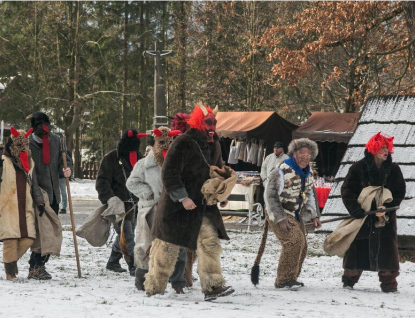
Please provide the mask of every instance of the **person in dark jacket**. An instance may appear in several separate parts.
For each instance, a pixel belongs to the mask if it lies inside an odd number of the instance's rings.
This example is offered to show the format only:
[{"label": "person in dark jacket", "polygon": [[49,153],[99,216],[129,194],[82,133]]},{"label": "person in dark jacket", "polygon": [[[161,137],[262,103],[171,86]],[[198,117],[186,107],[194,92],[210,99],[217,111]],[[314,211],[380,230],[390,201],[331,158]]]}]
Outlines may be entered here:
[{"label": "person in dark jacket", "polygon": [[[65,177],[70,177],[71,173],[72,162],[68,161],[68,167],[64,170],[60,142],[60,138],[51,132],[50,122],[49,117],[44,113],[39,111],[32,114],[31,119],[31,125],[33,132],[30,136],[29,146],[32,154],[32,158],[35,164],[35,169],[39,187],[44,190],[48,195],[51,208],[58,214],[60,200],[59,177],[59,172],[62,171]],[[53,278],[46,270],[45,265],[49,258],[49,255],[43,255],[32,251],[29,262],[30,266],[28,279],[32,279],[45,280]]]},{"label": "person in dark jacket", "polygon": [[218,207],[214,205],[206,205],[203,201],[203,196],[201,189],[205,181],[209,179],[209,166],[214,165],[222,168],[223,164],[218,137],[216,133],[216,120],[214,112],[208,107],[196,106],[188,123],[193,127],[174,140],[167,153],[162,169],[162,176],[163,188],[153,222],[152,233],[156,238],[151,245],[149,271],[146,275],[144,285],[147,295],[163,294],[169,278],[173,272],[179,252],[180,246],[196,250],[198,257],[198,272],[205,300],[212,300],[218,297],[229,295],[234,291],[231,286],[225,286],[225,281],[221,272],[220,258],[221,248],[219,239],[229,240]]},{"label": "person in dark jacket", "polygon": [[117,233],[106,268],[109,270],[117,272],[125,272],[126,270],[122,268],[119,262],[122,257],[120,242],[120,236],[122,219],[126,213],[124,224],[124,232],[127,243],[127,247],[129,259],[127,263],[130,275],[135,277],[134,256],[134,233],[136,214],[137,209],[135,205],[138,200],[126,187],[126,182],[131,173],[136,162],[143,157],[139,151],[140,139],[145,135],[138,134],[136,130],[130,130],[125,131],[118,143],[117,149],[111,151],[105,155],[101,162],[96,181],[96,189],[98,193],[98,197],[102,204],[108,204],[108,208],[103,214],[115,216],[114,228]]},{"label": "person in dark jacket", "polygon": [[[344,273],[342,277],[343,287],[351,289],[358,281],[363,271],[378,271],[381,290],[386,293],[397,292],[397,283],[396,279],[399,274],[399,265],[397,233],[396,211],[389,211],[367,216],[355,239],[346,253],[343,262]],[[401,170],[398,164],[392,162],[393,144],[393,137],[387,136],[379,132],[379,133],[371,137],[367,143],[364,158],[358,161],[351,166],[342,186],[341,190],[342,200],[350,215],[357,219],[365,217],[360,201],[361,191],[370,186],[374,187],[378,186],[380,193],[390,191],[393,199],[387,203],[378,202],[374,200],[370,203],[373,210],[389,207],[399,206],[405,196],[406,186]]]}]

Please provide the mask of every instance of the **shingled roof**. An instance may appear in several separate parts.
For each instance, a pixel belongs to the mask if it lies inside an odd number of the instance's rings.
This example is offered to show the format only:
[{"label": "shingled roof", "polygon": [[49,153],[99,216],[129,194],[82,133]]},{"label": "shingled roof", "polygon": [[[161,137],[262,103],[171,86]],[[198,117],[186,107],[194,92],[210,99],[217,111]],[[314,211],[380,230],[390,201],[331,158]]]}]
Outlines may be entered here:
[{"label": "shingled roof", "polygon": [[[355,131],[349,142],[347,150],[342,160],[338,171],[335,178],[335,184],[331,191],[323,211],[323,215],[327,216],[342,215],[349,215],[342,202],[341,195],[341,187],[351,165],[355,162],[364,157],[364,147],[369,138],[380,131],[389,135],[394,136],[394,153],[391,160],[399,164],[406,182],[406,196],[398,213],[398,235],[406,235],[415,236],[415,125],[415,96],[401,95],[394,95],[392,96],[377,96],[368,100],[366,104],[362,107],[360,117]],[[324,231],[333,231],[339,222],[328,223],[324,227]]]}]

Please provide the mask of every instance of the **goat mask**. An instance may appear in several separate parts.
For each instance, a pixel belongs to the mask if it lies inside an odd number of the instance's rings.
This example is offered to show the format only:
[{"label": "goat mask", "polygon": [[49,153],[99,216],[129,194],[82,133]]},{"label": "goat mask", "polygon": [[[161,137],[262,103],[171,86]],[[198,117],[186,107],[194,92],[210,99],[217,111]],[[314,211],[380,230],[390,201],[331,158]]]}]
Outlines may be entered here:
[{"label": "goat mask", "polygon": [[27,174],[31,168],[30,164],[31,154],[29,146],[29,140],[28,138],[33,131],[32,127],[28,132],[21,130],[17,130],[13,127],[11,127],[11,136],[6,145],[6,150],[10,155],[14,163],[19,169],[24,170]]}]

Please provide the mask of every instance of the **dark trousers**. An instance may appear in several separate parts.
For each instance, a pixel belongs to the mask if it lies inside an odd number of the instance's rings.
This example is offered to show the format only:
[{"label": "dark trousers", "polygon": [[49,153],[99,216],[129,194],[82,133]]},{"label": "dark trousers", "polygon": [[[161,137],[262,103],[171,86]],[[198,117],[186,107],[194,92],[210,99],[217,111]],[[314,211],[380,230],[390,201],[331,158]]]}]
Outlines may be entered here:
[{"label": "dark trousers", "polygon": [[[379,281],[381,282],[380,286],[382,291],[388,291],[397,289],[398,284],[396,279],[399,275],[399,271],[394,271],[378,270]],[[345,269],[343,274],[342,279],[343,284],[352,287],[358,282],[363,270],[353,270]]]}]

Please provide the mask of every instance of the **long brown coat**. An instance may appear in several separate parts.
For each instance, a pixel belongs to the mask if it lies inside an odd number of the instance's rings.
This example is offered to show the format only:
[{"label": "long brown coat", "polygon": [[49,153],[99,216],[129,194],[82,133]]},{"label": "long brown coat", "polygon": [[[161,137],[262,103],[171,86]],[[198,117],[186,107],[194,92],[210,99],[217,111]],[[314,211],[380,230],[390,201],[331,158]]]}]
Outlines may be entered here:
[{"label": "long brown coat", "polygon": [[[206,135],[202,132],[196,129],[190,129],[184,134],[178,137],[172,144],[169,149],[164,162],[162,170],[162,174],[163,190],[158,205],[152,230],[152,234],[159,239],[195,250],[197,246],[197,239],[200,229],[203,217],[207,217],[218,231],[219,238],[229,240],[219,210],[216,205],[210,206],[203,204],[203,196],[201,192],[202,185],[209,177],[209,167],[205,160],[206,159],[210,165],[223,166],[220,148],[217,135],[216,134],[214,143],[208,143]],[[178,193],[183,193],[182,189],[185,189],[189,198],[193,200],[197,207],[193,210],[185,210],[182,203],[178,202],[176,197]]]},{"label": "long brown coat", "polygon": [[[374,225],[378,218],[374,215],[368,216],[352,244],[344,257],[343,268],[348,269],[368,270],[375,271],[383,270],[398,271],[399,268],[396,216],[396,211],[388,212],[390,220],[385,227],[377,229]],[[352,216],[358,218],[362,218],[364,212],[357,201],[357,199],[363,188],[370,185],[375,186],[383,185],[392,192],[393,202],[383,204],[387,207],[399,206],[405,195],[406,188],[405,183],[400,167],[396,164],[392,163],[391,156],[383,163],[379,170],[374,163],[373,156],[366,151],[365,157],[352,165],[344,181],[341,191],[342,199],[345,206]],[[373,203],[371,209],[374,210],[378,207]]]},{"label": "long brown coat", "polygon": [[40,189],[37,183],[36,175],[34,171],[34,163],[31,159],[31,168],[28,174],[32,177],[32,188],[33,198],[31,193],[31,189],[27,182],[26,176],[23,171],[16,171],[11,160],[8,156],[5,155],[1,158],[4,160],[2,178],[0,190],[0,240],[11,239],[29,238],[36,239],[35,220],[35,214],[33,200],[37,204],[44,202]]}]

